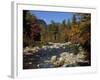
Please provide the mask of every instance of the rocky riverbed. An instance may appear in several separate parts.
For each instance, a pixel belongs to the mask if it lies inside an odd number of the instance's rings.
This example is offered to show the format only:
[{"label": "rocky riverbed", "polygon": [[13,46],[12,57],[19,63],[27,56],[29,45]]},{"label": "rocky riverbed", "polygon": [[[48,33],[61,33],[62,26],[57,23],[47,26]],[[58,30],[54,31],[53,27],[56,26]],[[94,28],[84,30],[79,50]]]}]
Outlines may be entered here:
[{"label": "rocky riverbed", "polygon": [[80,66],[88,66],[90,65],[90,61],[87,59],[86,58],[88,53],[84,50],[80,44],[74,44],[70,42],[62,43],[55,43],[49,42],[48,45],[44,45],[41,47],[36,46],[34,47],[27,47],[23,49],[23,68],[25,69],[29,69],[44,68],[50,68],[61,67],[65,67]]}]

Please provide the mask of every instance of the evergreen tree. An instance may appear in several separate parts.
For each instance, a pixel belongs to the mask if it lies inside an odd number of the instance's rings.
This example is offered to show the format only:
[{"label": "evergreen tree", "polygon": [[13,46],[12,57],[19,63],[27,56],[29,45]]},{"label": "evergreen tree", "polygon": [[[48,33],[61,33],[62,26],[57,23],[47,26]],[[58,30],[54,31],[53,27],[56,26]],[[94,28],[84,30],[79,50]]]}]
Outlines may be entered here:
[{"label": "evergreen tree", "polygon": [[75,13],[72,18],[72,24],[75,25],[77,23],[77,19]]},{"label": "evergreen tree", "polygon": [[68,29],[71,29],[71,23],[69,18],[67,22]]}]

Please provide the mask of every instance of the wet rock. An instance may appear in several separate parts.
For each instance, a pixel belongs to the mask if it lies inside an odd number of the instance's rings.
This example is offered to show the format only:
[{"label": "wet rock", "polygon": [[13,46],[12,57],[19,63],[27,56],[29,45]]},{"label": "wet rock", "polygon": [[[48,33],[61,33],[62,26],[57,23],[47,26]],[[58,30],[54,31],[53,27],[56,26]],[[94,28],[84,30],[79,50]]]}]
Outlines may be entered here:
[{"label": "wet rock", "polygon": [[28,55],[29,53],[29,55],[35,53],[36,53],[41,49],[38,47],[31,47],[33,48],[26,47],[23,51],[24,54]]},{"label": "wet rock", "polygon": [[52,56],[51,59],[51,63],[53,63],[57,60],[57,56]]}]

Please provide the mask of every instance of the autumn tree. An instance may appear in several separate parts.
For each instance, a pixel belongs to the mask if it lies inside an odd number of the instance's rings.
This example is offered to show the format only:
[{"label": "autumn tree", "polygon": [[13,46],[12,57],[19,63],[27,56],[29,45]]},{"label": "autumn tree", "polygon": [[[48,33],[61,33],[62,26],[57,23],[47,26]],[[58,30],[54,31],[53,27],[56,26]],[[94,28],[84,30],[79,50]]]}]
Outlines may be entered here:
[{"label": "autumn tree", "polygon": [[87,13],[88,14],[80,14],[81,18],[81,22],[80,29],[81,30],[80,37],[80,41],[84,47],[88,52],[90,52],[90,48],[91,44],[90,45],[91,39],[91,14]]}]

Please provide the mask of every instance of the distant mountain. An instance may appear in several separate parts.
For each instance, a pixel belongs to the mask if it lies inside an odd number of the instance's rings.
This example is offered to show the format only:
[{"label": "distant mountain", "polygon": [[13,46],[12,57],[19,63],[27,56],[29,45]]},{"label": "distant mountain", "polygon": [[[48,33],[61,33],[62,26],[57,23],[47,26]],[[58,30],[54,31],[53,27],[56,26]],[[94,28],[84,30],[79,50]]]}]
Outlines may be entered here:
[{"label": "distant mountain", "polygon": [[45,21],[41,19],[38,19],[37,23],[38,21],[38,24],[44,25],[42,26],[47,27],[47,25]]}]

